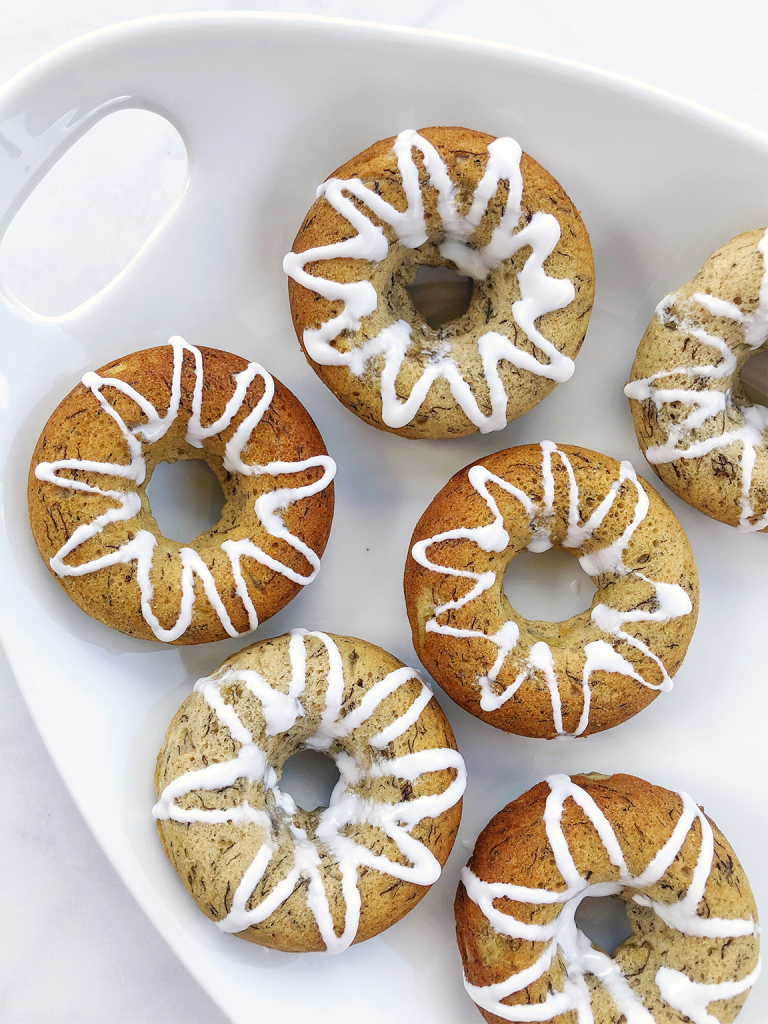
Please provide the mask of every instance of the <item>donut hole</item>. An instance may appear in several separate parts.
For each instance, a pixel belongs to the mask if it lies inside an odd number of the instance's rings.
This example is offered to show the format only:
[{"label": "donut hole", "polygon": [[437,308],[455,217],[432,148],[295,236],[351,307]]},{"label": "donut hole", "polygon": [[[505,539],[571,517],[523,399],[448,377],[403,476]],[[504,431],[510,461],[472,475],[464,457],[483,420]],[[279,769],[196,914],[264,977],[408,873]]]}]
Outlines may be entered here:
[{"label": "donut hole", "polygon": [[512,559],[504,578],[504,592],[512,607],[518,615],[532,621],[563,622],[583,612],[590,607],[596,588],[591,578],[586,574],[572,554],[561,549],[551,548],[543,552],[523,551]]},{"label": "donut hole", "polygon": [[146,491],[153,515],[163,536],[181,543],[188,543],[217,524],[221,518],[225,497],[218,479],[208,463],[200,459],[187,459],[173,462],[160,462],[154,469]]},{"label": "donut hole", "polygon": [[741,371],[741,383],[748,397],[753,404],[768,407],[768,349],[754,355],[746,362]]},{"label": "donut hole", "polygon": [[575,924],[594,943],[612,957],[620,945],[633,934],[633,929],[623,903],[617,896],[584,897],[575,911]]},{"label": "donut hole", "polygon": [[340,775],[335,763],[329,756],[321,752],[309,749],[303,749],[289,758],[283,766],[279,785],[281,792],[289,794],[302,810],[311,811],[330,805],[331,794],[339,779]]},{"label": "donut hole", "polygon": [[471,278],[461,275],[451,267],[421,264],[417,267],[413,282],[406,286],[416,308],[431,329],[435,329],[446,323],[459,319],[466,313],[469,307],[473,289],[473,282]]}]

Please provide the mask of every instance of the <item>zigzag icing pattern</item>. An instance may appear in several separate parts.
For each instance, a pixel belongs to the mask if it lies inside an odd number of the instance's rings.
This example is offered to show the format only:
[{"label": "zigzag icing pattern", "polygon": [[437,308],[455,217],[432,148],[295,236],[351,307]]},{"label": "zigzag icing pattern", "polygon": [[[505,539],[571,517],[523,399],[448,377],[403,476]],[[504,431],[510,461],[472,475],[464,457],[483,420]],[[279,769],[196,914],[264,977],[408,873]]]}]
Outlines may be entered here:
[{"label": "zigzag icing pattern", "polygon": [[[705,293],[696,293],[686,299],[675,293],[668,295],[658,304],[655,315],[663,322],[672,319],[678,328],[719,353],[721,358],[711,364],[675,367],[626,384],[624,391],[626,396],[637,401],[652,400],[657,410],[677,402],[693,408],[682,422],[671,425],[665,444],[649,447],[644,455],[653,465],[701,457],[734,443],[741,444],[740,466],[742,476],[741,511],[738,529],[743,532],[760,531],[768,527],[768,511],[753,523],[755,514],[750,498],[752,476],[756,460],[756,449],[766,447],[765,433],[768,428],[768,409],[758,405],[739,409],[744,422],[740,427],[697,440],[695,436],[698,430],[735,405],[731,390],[719,391],[712,383],[731,377],[737,369],[737,357],[725,340],[697,325],[685,315],[680,319],[670,312],[675,304],[690,313],[697,306],[715,316],[732,320],[743,325],[743,341],[751,349],[758,349],[768,338],[768,230],[757,246],[763,257],[764,269],[760,287],[758,308],[751,314],[744,314],[735,304]],[[668,388],[656,383],[673,376],[687,377],[691,383],[686,387]]]},{"label": "zigzag icing pattern", "polygon": [[[254,430],[258,427],[274,396],[274,379],[256,362],[234,376],[236,387],[220,419],[204,427],[201,423],[203,384],[202,354],[178,336],[170,338],[174,360],[170,405],[162,417],[150,402],[127,383],[88,371],[81,382],[92,391],[102,410],[117,423],[127,446],[131,461],[126,465],[71,459],[37,464],[35,476],[56,486],[112,499],[118,506],[79,526],[50,560],[51,569],[61,577],[79,577],[112,565],[136,561],[136,577],[140,588],[142,615],[158,639],[169,643],[182,635],[191,623],[194,601],[194,574],[201,579],[205,594],[229,636],[244,635],[258,627],[258,616],[248,593],[240,563],[242,557],[250,557],[302,585],[313,581],[321,563],[316,553],[287,530],[280,512],[296,501],[321,491],[332,481],[337,467],[331,457],[320,455],[298,462],[273,462],[263,466],[245,464],[240,458]],[[251,382],[257,377],[264,379],[264,394],[227,443],[223,465],[229,471],[247,476],[295,474],[316,466],[324,470],[318,481],[300,487],[276,489],[257,498],[254,508],[262,526],[272,536],[280,538],[305,557],[313,569],[306,577],[263,552],[249,539],[223,541],[221,548],[231,563],[237,593],[248,613],[249,627],[242,635],[235,630],[209,569],[195,549],[184,547],[179,552],[182,564],[180,612],[175,625],[165,630],[152,610],[153,588],[150,575],[157,538],[145,529],[108,554],[73,567],[65,561],[82,544],[102,531],[109,523],[132,520],[140,511],[141,501],[137,492],[97,488],[83,481],[60,476],[60,471],[80,471],[125,479],[141,486],[147,473],[140,437],[149,445],[163,438],[179,413],[181,397],[181,374],[184,350],[192,354],[196,366],[191,415],[186,428],[186,442],[201,449],[204,440],[226,430],[240,410]],[[133,400],[148,420],[130,429],[101,393],[104,387],[113,387]]]},{"label": "zigzag icing pattern", "polygon": [[[418,542],[412,548],[413,558],[421,565],[436,572],[475,581],[473,586],[464,596],[434,608],[433,614],[426,624],[426,631],[458,637],[484,638],[495,644],[499,653],[488,675],[479,677],[482,711],[495,711],[510,699],[527,678],[542,673],[550,692],[554,725],[558,736],[581,735],[589,724],[591,674],[601,670],[624,674],[650,689],[670,690],[673,683],[660,659],[640,640],[622,628],[631,622],[664,621],[689,614],[693,610],[689,596],[681,586],[652,580],[636,570],[629,569],[621,559],[633,536],[648,512],[649,500],[630,462],[622,461],[619,476],[586,522],[580,523],[578,486],[568,456],[549,440],[541,442],[544,500],[541,508],[520,489],[478,464],[468,472],[469,483],[486,502],[493,521],[473,528],[457,528]],[[520,628],[510,619],[493,636],[473,629],[456,628],[439,621],[447,612],[460,608],[479,598],[497,581],[493,570],[482,574],[446,566],[429,558],[427,549],[448,539],[463,538],[473,541],[484,551],[503,552],[510,541],[501,513],[487,486],[491,482],[519,500],[533,525],[534,535],[527,549],[538,553],[552,547],[547,523],[552,515],[555,489],[551,458],[556,455],[562,461],[569,479],[569,501],[568,530],[562,546],[576,549],[586,542],[604,520],[624,483],[634,486],[637,498],[634,515],[624,532],[611,544],[578,560],[590,577],[609,572],[623,577],[631,572],[654,588],[656,611],[638,609],[622,612],[599,603],[591,612],[592,622],[616,641],[624,641],[653,661],[661,671],[662,683],[652,685],[609,643],[600,639],[586,645],[582,682],[584,704],[580,721],[572,734],[563,730],[561,701],[550,646],[541,640],[532,646],[526,667],[509,687],[498,693],[497,677],[508,655],[516,648]]]},{"label": "zigzag icing pattern", "polygon": [[[304,877],[309,880],[307,900],[329,954],[341,952],[354,941],[360,921],[361,899],[357,884],[358,869],[364,866],[419,885],[432,885],[440,876],[441,866],[430,850],[409,834],[423,818],[437,817],[458,802],[466,786],[466,771],[460,753],[449,748],[424,750],[394,758],[385,758],[381,752],[416,722],[432,695],[417,672],[405,666],[392,672],[369,689],[356,707],[342,716],[343,680],[341,655],[334,641],[324,633],[293,629],[289,648],[292,676],[288,694],[279,692],[255,672],[229,669],[201,679],[195,686],[240,747],[235,759],[184,774],[167,785],[153,811],[154,819],[213,824],[228,822],[259,825],[266,835],[236,890],[228,916],[216,924],[225,932],[238,933],[267,919],[288,898]],[[314,839],[292,821],[297,807],[289,794],[280,791],[275,771],[234,710],[221,696],[221,686],[241,681],[261,702],[268,737],[287,731],[305,713],[301,700],[306,684],[305,636],[317,637],[326,647],[329,663],[325,701],[318,730],[304,744],[311,749],[328,751],[334,740],[351,735],[386,698],[411,679],[421,681],[421,692],[406,712],[367,742],[372,762],[370,768],[343,751],[332,755],[340,774],[327,808],[321,812]],[[246,909],[249,899],[267,871],[276,848],[275,826],[269,814],[244,802],[224,810],[182,809],[175,801],[196,790],[221,790],[243,778],[259,783],[274,797],[275,815],[288,824],[293,840],[294,867],[254,908]],[[366,777],[392,777],[413,782],[423,774],[451,768],[457,775],[442,793],[391,804],[364,799],[352,790]],[[338,863],[345,906],[344,926],[340,936],[335,932],[328,899],[319,867],[321,846],[330,851]],[[403,865],[373,852],[342,833],[346,826],[364,822],[380,827],[396,844],[401,856],[411,863]]]},{"label": "zigzag icing pattern", "polygon": [[[647,888],[659,881],[676,857],[695,821],[700,822],[701,838],[699,852],[688,890],[679,903],[658,903],[639,893],[632,900],[652,909],[669,927],[691,936],[726,938],[759,934],[754,920],[722,919],[699,916],[697,912],[712,865],[714,842],[711,826],[694,801],[685,793],[678,794],[684,806],[671,836],[640,875],[632,876],[627,867],[616,833],[591,796],[565,775],[553,775],[546,780],[550,787],[543,820],[558,870],[566,883],[565,891],[531,888],[510,884],[484,882],[466,866],[460,875],[468,895],[498,934],[548,945],[533,965],[502,982],[486,986],[474,986],[465,979],[465,989],[480,1007],[510,1022],[546,1021],[567,1011],[577,1011],[579,1024],[593,1024],[590,994],[584,975],[591,974],[605,986],[628,1024],[654,1024],[654,1017],[636,995],[614,960],[595,947],[575,923],[575,912],[584,897],[614,895],[626,888]],[[665,1001],[696,1024],[720,1024],[705,1008],[715,1000],[732,998],[750,988],[760,972],[760,963],[747,977],[720,984],[695,983],[683,972],[661,967],[654,978]],[[612,864],[619,869],[619,881],[590,884],[577,870],[561,826],[564,804],[570,796],[583,810],[597,832]],[[567,964],[567,978],[562,992],[551,992],[542,1003],[508,1006],[500,1001],[528,987],[548,970],[559,948]],[[506,898],[525,904],[563,904],[561,912],[546,926],[526,923],[495,908],[493,901]]]},{"label": "zigzag icing pattern", "polygon": [[[385,364],[381,374],[382,421],[392,428],[403,427],[414,418],[434,380],[444,378],[461,410],[482,434],[506,427],[507,397],[497,369],[502,359],[532,373],[561,383],[571,378],[575,364],[540,333],[535,324],[540,316],[568,305],[576,295],[571,280],[550,278],[542,267],[560,239],[560,225],[553,215],[537,211],[528,224],[520,228],[523,181],[520,169],[521,149],[511,138],[498,138],[488,146],[488,164],[465,217],[456,208],[456,189],[437,150],[415,130],[401,131],[393,147],[407,203],[406,211],[398,211],[358,179],[330,179],[317,190],[357,233],[349,239],[284,256],[283,271],[298,283],[331,301],[344,301],[344,310],[317,329],[305,329],[302,339],[309,358],[322,365],[347,366],[354,375],[361,376],[372,358],[381,355]],[[363,319],[377,310],[378,296],[371,282],[339,283],[306,271],[306,264],[345,257],[379,263],[388,253],[388,242],[383,230],[372,222],[348,196],[353,196],[393,229],[401,244],[413,249],[427,241],[423,199],[411,150],[420,150],[430,182],[438,194],[437,208],[446,237],[438,247],[441,255],[455,264],[458,273],[484,281],[490,272],[526,245],[532,251],[519,275],[520,299],[511,305],[511,315],[545,358],[544,363],[497,332],[489,331],[477,341],[490,397],[491,412],[486,416],[444,344],[432,353],[422,375],[406,400],[399,399],[395,384],[404,361],[424,343],[412,338],[412,327],[400,319],[360,346],[343,352],[332,344],[347,332],[358,332]],[[488,244],[480,250],[467,244],[502,181],[509,181],[509,194],[503,215]]]}]

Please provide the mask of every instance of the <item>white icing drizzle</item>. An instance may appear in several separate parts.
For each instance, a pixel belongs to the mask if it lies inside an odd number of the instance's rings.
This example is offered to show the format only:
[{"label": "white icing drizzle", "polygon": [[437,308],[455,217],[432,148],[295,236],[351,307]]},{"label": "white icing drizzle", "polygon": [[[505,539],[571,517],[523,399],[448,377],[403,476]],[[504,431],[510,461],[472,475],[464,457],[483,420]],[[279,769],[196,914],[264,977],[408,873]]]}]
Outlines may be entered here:
[{"label": "white icing drizzle", "polygon": [[[229,668],[197,681],[195,686],[240,747],[234,759],[183,774],[168,785],[153,810],[154,819],[187,822],[254,824],[264,830],[264,838],[235,893],[228,916],[216,924],[225,932],[236,933],[267,919],[291,894],[303,878],[309,879],[307,900],[329,954],[341,952],[353,942],[360,922],[361,900],[357,885],[358,869],[364,866],[419,885],[432,885],[440,875],[440,864],[429,849],[409,834],[423,818],[439,816],[460,800],[466,785],[466,772],[462,756],[451,748],[434,748],[387,759],[381,753],[416,721],[433,695],[417,671],[403,666],[370,687],[358,704],[342,716],[343,678],[341,655],[333,639],[324,633],[293,629],[289,649],[293,678],[287,695],[279,692],[255,672]],[[341,774],[327,807],[321,812],[313,840],[293,821],[297,809],[292,797],[280,790],[275,772],[262,750],[221,693],[222,686],[241,681],[261,702],[268,737],[288,730],[305,713],[301,701],[306,682],[305,636],[318,638],[324,644],[329,661],[325,700],[318,730],[304,742],[308,748],[327,751],[337,739],[349,736],[371,716],[381,702],[410,680],[419,680],[422,689],[407,711],[367,741],[370,768],[343,750],[330,754]],[[394,803],[378,802],[353,791],[366,777],[390,777],[413,782],[424,774],[453,768],[457,774],[443,792]],[[246,801],[223,810],[183,809],[176,802],[190,792],[222,790],[243,778],[259,784],[274,797],[274,821],[266,811],[251,807]],[[246,909],[254,890],[265,875],[277,846],[276,826],[278,820],[287,825],[293,840],[294,865],[287,874],[256,906]],[[401,864],[376,854],[343,833],[346,827],[360,823],[375,825],[390,837],[409,864]],[[322,852],[329,853],[337,862],[345,905],[343,930],[339,936],[335,930],[320,868]]]},{"label": "white icing drizzle", "polygon": [[[582,735],[589,722],[591,674],[598,671],[622,673],[647,688],[669,691],[673,684],[662,662],[645,643],[622,628],[632,622],[663,622],[689,614],[693,610],[690,598],[681,586],[652,580],[625,565],[622,557],[649,508],[649,500],[630,462],[621,462],[619,477],[613,481],[605,497],[584,523],[580,522],[578,486],[569,457],[549,441],[542,441],[543,504],[539,507],[520,489],[478,464],[469,469],[468,482],[484,499],[492,516],[492,522],[472,528],[459,527],[418,542],[412,548],[413,558],[426,569],[474,581],[474,585],[464,596],[435,607],[425,631],[457,637],[484,638],[495,644],[498,652],[494,663],[487,675],[478,677],[482,711],[495,711],[511,698],[526,679],[541,673],[550,691],[554,728],[559,737]],[[552,459],[555,455],[560,458],[569,479],[568,530],[562,546],[576,549],[589,540],[605,518],[625,482],[636,489],[635,514],[620,537],[607,546],[578,558],[583,569],[593,578],[607,572],[619,576],[634,575],[654,588],[655,612],[642,608],[623,612],[598,603],[591,611],[591,620],[615,642],[624,641],[652,660],[662,672],[660,684],[649,683],[611,644],[601,639],[586,644],[582,682],[584,705],[580,720],[572,734],[564,731],[560,696],[550,647],[542,640],[532,646],[525,667],[500,694],[497,679],[505,660],[519,641],[519,627],[510,619],[493,636],[474,629],[457,628],[439,621],[442,615],[478,599],[496,583],[496,573],[490,570],[482,574],[443,565],[429,558],[427,551],[431,546],[453,538],[470,539],[486,552],[504,552],[510,541],[500,511],[487,486],[490,481],[520,501],[531,522],[533,537],[527,549],[538,553],[552,547],[549,526],[553,514],[554,490]]]},{"label": "white icing drizzle", "polygon": [[[79,577],[116,564],[136,562],[136,578],[140,588],[142,615],[158,640],[170,642],[179,638],[191,623],[194,601],[194,574],[200,578],[206,596],[229,636],[244,635],[258,626],[258,616],[249,595],[240,564],[242,557],[250,557],[299,584],[312,582],[321,565],[318,555],[285,527],[280,513],[292,503],[324,489],[333,480],[337,466],[329,456],[320,455],[296,462],[274,462],[264,465],[245,464],[240,456],[271,403],[274,393],[274,379],[255,361],[233,377],[236,387],[220,419],[203,428],[201,421],[203,382],[202,353],[177,335],[169,340],[174,358],[170,405],[162,417],[148,400],[128,384],[118,379],[87,372],[81,382],[92,391],[102,410],[116,422],[127,445],[130,462],[126,465],[77,459],[38,463],[34,476],[56,486],[112,499],[118,505],[77,528],[49,562],[59,577]],[[257,498],[254,507],[262,527],[271,535],[284,541],[306,558],[312,569],[305,577],[261,550],[250,538],[223,541],[221,548],[230,561],[238,595],[247,610],[250,627],[240,635],[234,627],[207,565],[193,548],[182,547],[179,552],[182,566],[180,609],[175,625],[165,630],[151,609],[154,591],[150,575],[157,538],[147,530],[138,530],[133,538],[107,554],[75,566],[66,563],[67,557],[113,522],[130,521],[140,512],[141,500],[135,491],[105,489],[59,475],[63,471],[79,471],[120,478],[141,486],[147,474],[141,439],[149,445],[161,439],[176,419],[181,403],[181,372],[185,350],[194,356],[195,370],[192,410],[187,426],[186,441],[195,448],[202,448],[204,440],[225,430],[240,410],[251,382],[258,376],[264,381],[264,393],[255,408],[244,419],[226,445],[223,466],[231,472],[247,476],[295,474],[316,466],[324,471],[316,481],[300,487],[276,489]],[[132,399],[146,417],[148,422],[129,428],[101,391],[110,386]]]},{"label": "white icing drizzle", "polygon": [[[679,793],[683,808],[671,836],[639,875],[630,875],[615,831],[592,797],[566,775],[553,775],[546,780],[550,788],[543,819],[557,867],[567,887],[558,891],[482,881],[467,865],[460,875],[468,895],[498,934],[527,941],[549,943],[533,965],[501,982],[481,987],[464,980],[466,990],[479,1006],[505,1020],[515,1022],[545,1021],[568,1011],[577,1011],[579,1024],[592,1024],[591,999],[585,977],[589,973],[605,985],[628,1024],[654,1024],[654,1018],[628,983],[614,959],[595,947],[575,923],[575,912],[584,897],[614,895],[626,888],[647,888],[659,881],[678,855],[695,821],[700,823],[701,839],[695,867],[686,896],[677,904],[663,904],[637,893],[633,901],[651,908],[669,926],[687,935],[717,938],[757,935],[759,930],[755,920],[708,918],[697,913],[711,869],[714,849],[712,829],[704,814],[687,794]],[[706,1005],[713,1000],[732,998],[749,988],[759,975],[760,963],[746,978],[718,985],[695,983],[682,972],[662,966],[654,977],[663,998],[697,1024],[718,1024],[706,1011]],[[611,863],[619,870],[619,881],[590,884],[577,870],[561,825],[564,803],[571,797],[583,810],[597,832]],[[562,992],[550,992],[541,1003],[507,1006],[500,1001],[528,987],[549,969],[559,946],[568,972]],[[504,898],[526,904],[562,904],[561,912],[546,926],[524,922],[496,908],[493,902]]]},{"label": "white icing drizzle", "polygon": [[[665,443],[649,447],[644,454],[652,465],[702,457],[736,442],[740,445],[741,488],[739,530],[743,532],[760,531],[768,527],[768,510],[756,520],[750,497],[753,473],[758,449],[765,449],[768,426],[768,409],[761,406],[743,407],[739,410],[743,423],[736,429],[723,431],[698,441],[693,438],[695,432],[734,406],[731,390],[718,391],[716,382],[729,379],[738,367],[736,355],[724,339],[695,324],[688,316],[698,306],[717,317],[734,321],[743,326],[743,342],[750,349],[758,349],[768,338],[768,230],[757,246],[763,258],[763,273],[759,290],[758,307],[750,314],[745,314],[735,304],[705,293],[695,293],[688,299],[673,293],[667,296],[657,305],[656,316],[663,322],[672,318],[678,329],[719,352],[719,360],[706,365],[682,366],[660,371],[626,385],[624,390],[626,397],[639,401],[652,400],[657,410],[674,403],[690,406],[692,410],[685,419],[670,426]],[[671,376],[684,376],[691,382],[685,387],[670,388],[656,384]],[[680,318],[670,311],[675,304],[684,312]]]},{"label": "white icing drizzle", "polygon": [[721,1024],[720,1020],[707,1012],[706,1007],[711,1002],[731,999],[750,989],[760,974],[760,960],[755,969],[741,980],[715,984],[698,983],[691,981],[684,973],[663,967],[657,972],[656,981],[662,996],[670,1005],[681,1012],[695,1024]]},{"label": "white icing drizzle", "polygon": [[[416,415],[435,379],[445,378],[459,407],[482,434],[506,427],[507,396],[497,368],[503,359],[522,369],[557,382],[569,380],[575,364],[540,333],[535,323],[540,316],[569,305],[576,294],[571,280],[549,277],[543,266],[560,239],[560,226],[554,215],[537,211],[529,223],[520,229],[523,182],[520,166],[521,148],[512,138],[498,138],[488,146],[489,159],[467,215],[461,217],[456,206],[456,189],[437,150],[415,130],[400,132],[393,147],[407,203],[406,211],[397,211],[357,178],[328,180],[317,190],[357,233],[348,239],[284,256],[283,271],[298,283],[331,301],[344,301],[344,310],[317,329],[305,329],[302,339],[309,358],[322,365],[347,366],[356,377],[362,375],[368,363],[377,356],[384,357],[380,383],[383,423],[395,429],[405,426]],[[459,273],[483,281],[488,274],[526,245],[532,251],[518,277],[521,296],[510,308],[513,318],[545,358],[545,363],[493,330],[480,337],[478,347],[490,396],[491,413],[484,414],[446,346],[433,353],[406,401],[399,398],[395,386],[400,369],[409,355],[418,355],[419,343],[406,320],[398,320],[358,347],[343,352],[332,344],[346,333],[357,333],[363,320],[377,309],[378,297],[370,281],[339,283],[306,271],[306,264],[345,257],[378,263],[385,258],[389,247],[385,234],[353,202],[350,195],[366,206],[376,217],[392,227],[399,241],[408,248],[416,248],[428,240],[417,170],[412,154],[414,147],[420,151],[429,180],[438,193],[437,207],[445,237],[438,247],[442,257],[453,262]],[[502,181],[509,182],[509,194],[502,217],[485,248],[473,248],[468,242]]]}]

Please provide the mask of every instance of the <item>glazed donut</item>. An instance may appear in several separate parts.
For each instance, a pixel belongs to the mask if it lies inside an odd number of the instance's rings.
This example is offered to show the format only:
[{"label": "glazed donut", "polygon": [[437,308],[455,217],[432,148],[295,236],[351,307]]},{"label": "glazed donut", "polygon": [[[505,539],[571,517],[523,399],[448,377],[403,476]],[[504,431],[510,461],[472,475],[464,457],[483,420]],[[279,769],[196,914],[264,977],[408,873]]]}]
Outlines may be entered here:
[{"label": "glazed donut", "polygon": [[[439,876],[457,834],[466,774],[447,720],[418,674],[388,653],[366,641],[298,629],[288,635],[255,644],[232,656],[211,676],[200,680],[173,720],[157,762],[155,816],[164,848],[200,909],[224,931],[265,946],[292,952],[321,951],[336,953],[389,927],[413,908]],[[340,776],[327,808],[302,809],[278,786],[285,761],[303,748],[322,751],[336,763]]]},{"label": "glazed donut", "polygon": [[[206,642],[247,633],[284,606],[317,573],[332,521],[334,465],[313,422],[299,401],[259,365],[219,350],[193,347],[177,337],[170,344],[129,355],[85,376],[53,413],[40,436],[31,462],[28,491],[30,524],[39,551],[51,572],[78,606],[101,622],[133,637],[182,644]],[[201,458],[211,466],[222,486],[226,500],[219,523],[186,546],[161,536],[145,492],[157,463]]]},{"label": "glazed donut", "polygon": [[[285,261],[294,327],[311,366],[346,407],[373,426],[413,438],[444,438],[501,429],[547,396],[559,382],[569,379],[588,324],[594,296],[594,267],[588,235],[577,210],[556,180],[511,140],[461,128],[435,127],[382,140],[341,167],[322,185]],[[474,281],[470,307],[458,319],[430,328],[407,291],[420,264],[451,268]]]},{"label": "glazed donut", "polygon": [[[742,867],[724,836],[688,795],[672,792],[628,775],[554,775],[506,806],[481,832],[468,865],[463,871],[455,902],[457,937],[464,965],[466,989],[489,1024],[538,1021],[649,1024],[716,1024],[734,1020],[759,972],[759,932],[755,902]],[[614,896],[622,902],[634,932],[609,956],[578,929],[574,915],[584,897]]]},{"label": "glazed donut", "polygon": [[639,445],[655,472],[674,493],[704,514],[746,532],[768,531],[768,410],[750,401],[741,381],[741,369],[751,356],[768,349],[768,232],[762,229],[740,234],[711,255],[691,281],[661,300],[638,348],[625,393],[629,399]]},{"label": "glazed donut", "polygon": [[[579,447],[542,442],[501,451],[478,461],[455,475],[435,498],[415,527],[405,571],[406,604],[417,656],[450,697],[475,716],[505,731],[540,738],[586,735],[615,726],[636,714],[662,691],[670,689],[693,632],[698,607],[698,579],[693,555],[678,520],[656,492],[637,476],[631,465]],[[503,591],[504,575],[512,559],[523,550],[539,552],[552,547],[572,552],[597,588],[590,608],[564,622],[528,621],[514,611]]]}]

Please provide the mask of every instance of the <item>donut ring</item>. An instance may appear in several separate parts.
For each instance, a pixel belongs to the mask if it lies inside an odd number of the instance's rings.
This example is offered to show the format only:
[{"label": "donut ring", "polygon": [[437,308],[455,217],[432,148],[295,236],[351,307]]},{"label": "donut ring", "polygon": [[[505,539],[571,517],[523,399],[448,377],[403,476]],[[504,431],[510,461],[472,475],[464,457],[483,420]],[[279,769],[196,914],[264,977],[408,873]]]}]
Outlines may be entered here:
[{"label": "donut ring", "polygon": [[[451,849],[459,826],[466,773],[447,720],[417,673],[380,648],[360,640],[298,629],[289,635],[256,643],[228,659],[212,676],[200,680],[174,718],[157,761],[155,819],[166,852],[200,909],[224,931],[271,948],[297,952],[320,950],[336,953],[385,929],[405,915],[436,881]],[[284,761],[304,747],[324,751],[341,772],[328,807],[305,811],[278,787]]]},{"label": "donut ring", "polygon": [[768,531],[768,409],[751,403],[739,376],[749,357],[768,349],[768,232],[762,229],[740,234],[711,255],[691,281],[661,300],[638,348],[625,394],[629,397],[638,443],[655,472],[674,493],[704,514],[745,532]]},{"label": "donut ring", "polygon": [[[643,1024],[714,1024],[734,1020],[759,972],[757,911],[747,878],[728,841],[691,798],[626,775],[554,775],[506,806],[483,830],[462,876],[455,902],[457,936],[465,970],[465,986],[487,1023],[548,1021]],[[610,956],[591,943],[575,923],[574,914],[583,897],[611,895],[622,901],[634,931]],[[715,1002],[717,1017],[706,1011]]]},{"label": "donut ring", "polygon": [[[450,697],[475,716],[503,730],[537,738],[586,735],[612,727],[635,715],[662,691],[670,689],[693,632],[698,607],[698,579],[693,555],[678,520],[656,492],[636,475],[631,465],[582,448],[545,442],[505,450],[478,461],[455,475],[435,498],[415,527],[405,571],[405,598],[417,656]],[[572,552],[598,588],[590,608],[564,622],[528,621],[516,613],[503,592],[504,575],[512,559],[523,550],[542,551],[552,547]]]},{"label": "donut ring", "polygon": [[[409,437],[445,438],[501,429],[547,396],[558,382],[569,379],[588,324],[594,296],[594,267],[588,235],[577,210],[556,180],[511,140],[461,128],[438,127],[404,132],[375,144],[339,168],[322,186],[284,262],[294,326],[310,365],[347,408],[373,426]],[[406,286],[413,282],[418,264],[449,267],[474,280],[468,311],[459,318],[432,329],[416,308]]]},{"label": "donut ring", "polygon": [[[182,644],[207,642],[247,633],[282,608],[317,573],[332,521],[334,465],[313,422],[297,399],[259,365],[219,350],[193,347],[177,337],[167,345],[129,355],[85,376],[52,414],[38,441],[31,463],[28,493],[30,523],[39,551],[50,571],[78,606],[101,622],[133,637]],[[186,546],[162,536],[151,511],[145,491],[158,462],[201,458],[210,465],[223,487],[225,503],[219,523]]]}]

